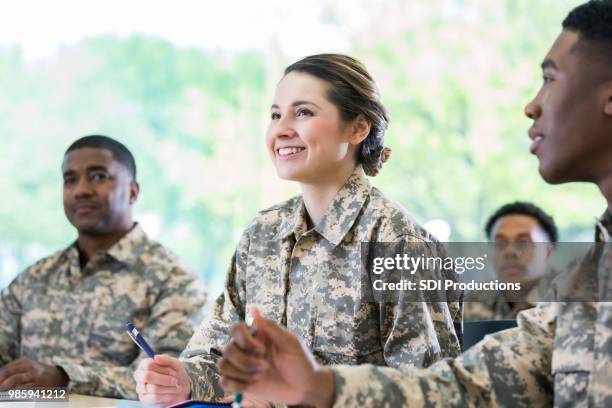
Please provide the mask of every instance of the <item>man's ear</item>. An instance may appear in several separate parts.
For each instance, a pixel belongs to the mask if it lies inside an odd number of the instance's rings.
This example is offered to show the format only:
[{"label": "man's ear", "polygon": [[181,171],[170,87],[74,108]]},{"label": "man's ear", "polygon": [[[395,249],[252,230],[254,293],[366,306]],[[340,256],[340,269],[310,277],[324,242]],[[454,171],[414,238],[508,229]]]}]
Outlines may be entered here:
[{"label": "man's ear", "polygon": [[354,145],[358,145],[369,135],[371,127],[371,122],[367,119],[360,113],[353,121],[351,125],[351,133],[349,138],[349,142]]},{"label": "man's ear", "polygon": [[139,194],[140,188],[138,182],[134,181],[131,181],[130,184],[130,201],[129,199],[130,204],[134,204],[137,200]]},{"label": "man's ear", "polygon": [[604,108],[603,110],[605,115],[612,117],[612,81],[608,81],[608,82],[605,86],[605,103]]}]

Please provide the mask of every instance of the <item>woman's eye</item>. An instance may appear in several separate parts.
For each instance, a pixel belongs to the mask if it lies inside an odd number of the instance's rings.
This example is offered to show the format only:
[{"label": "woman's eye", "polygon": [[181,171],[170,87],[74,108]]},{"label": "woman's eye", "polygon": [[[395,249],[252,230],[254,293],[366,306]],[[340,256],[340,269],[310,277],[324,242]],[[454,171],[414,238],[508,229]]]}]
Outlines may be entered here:
[{"label": "woman's eye", "polygon": [[312,116],[312,112],[310,110],[306,109],[301,109],[297,111],[296,116]]},{"label": "woman's eye", "polygon": [[273,112],[271,115],[271,119],[273,120],[277,120],[280,119],[280,114],[276,112]]}]

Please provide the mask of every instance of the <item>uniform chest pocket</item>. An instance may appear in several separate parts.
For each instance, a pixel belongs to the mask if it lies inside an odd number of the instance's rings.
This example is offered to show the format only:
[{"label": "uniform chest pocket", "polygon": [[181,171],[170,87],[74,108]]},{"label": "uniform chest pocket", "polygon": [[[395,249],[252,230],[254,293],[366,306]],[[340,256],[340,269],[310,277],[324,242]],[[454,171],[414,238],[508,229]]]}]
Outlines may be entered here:
[{"label": "uniform chest pocket", "polygon": [[139,351],[126,332],[126,323],[133,322],[138,328],[145,324],[147,313],[139,308],[126,297],[99,297],[92,302],[92,307],[88,318],[91,323],[87,344],[88,354],[95,360],[121,365],[127,365],[135,359]]},{"label": "uniform chest pocket", "polygon": [[31,299],[24,299],[22,319],[22,356],[32,358],[36,356],[47,358],[51,356],[60,356],[64,355],[75,356],[82,355],[84,348],[84,344],[89,333],[89,326],[87,318],[87,310],[89,309],[90,299],[87,294],[73,293],[66,290],[49,289],[46,294],[36,296]]},{"label": "uniform chest pocket", "polygon": [[588,407],[588,389],[591,372],[594,365],[594,341],[595,337],[594,324],[595,309],[589,303],[576,303],[560,304],[560,316],[564,317],[557,319],[557,325],[552,362],[552,371],[554,379],[554,407]]},{"label": "uniform chest pocket", "polygon": [[343,364],[354,365],[368,363],[378,365],[384,365],[384,359],[378,317],[378,309],[375,304],[362,304],[356,307],[351,300],[345,303],[339,302],[333,305],[328,304],[317,312],[313,350],[316,356],[325,364]]},{"label": "uniform chest pocket", "polygon": [[590,372],[586,370],[582,370],[577,367],[565,367],[561,368],[553,368],[554,384],[554,407],[588,407],[588,388]]}]

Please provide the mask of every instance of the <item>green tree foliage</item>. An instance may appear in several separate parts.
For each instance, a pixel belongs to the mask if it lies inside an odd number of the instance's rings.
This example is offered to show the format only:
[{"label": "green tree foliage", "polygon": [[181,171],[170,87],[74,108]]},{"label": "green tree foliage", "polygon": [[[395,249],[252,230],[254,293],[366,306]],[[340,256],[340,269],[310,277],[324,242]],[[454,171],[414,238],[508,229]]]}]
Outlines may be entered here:
[{"label": "green tree foliage", "polygon": [[[157,216],[161,221],[159,240],[166,242],[204,276],[209,278],[214,270],[225,269],[237,230],[236,219],[242,224],[247,221],[240,206],[233,203],[239,199],[252,199],[257,196],[257,185],[232,186],[227,174],[240,172],[243,165],[257,175],[256,159],[234,162],[232,155],[235,144],[238,157],[243,156],[258,143],[259,136],[249,124],[258,124],[265,77],[262,55],[247,52],[236,57],[209,55],[194,49],[182,49],[156,38],[136,37],[125,39],[99,37],[84,40],[77,45],[63,50],[51,61],[27,66],[17,49],[4,51],[0,57],[4,71],[0,80],[5,91],[0,97],[2,108],[2,150],[7,153],[2,161],[3,185],[6,199],[0,205],[0,235],[4,246],[10,245],[18,258],[20,268],[45,252],[63,247],[76,236],[64,217],[61,202],[61,161],[66,147],[79,136],[95,133],[108,134],[126,143],[136,156],[139,180],[142,188],[136,214]],[[30,255],[22,249],[33,243],[40,248]]]},{"label": "green tree foliage", "polygon": [[[562,240],[591,240],[594,217],[603,211],[605,205],[594,185],[549,186],[537,174],[537,159],[529,154],[527,131],[532,122],[523,115],[523,108],[536,93],[541,83],[540,63],[561,29],[561,20],[579,1],[506,1],[435,1],[428,7],[418,7],[412,2],[390,2],[371,22],[371,28],[354,42],[360,44],[355,53],[368,63],[379,82],[384,101],[392,115],[386,143],[394,149],[394,153],[376,181],[383,189],[403,204],[421,220],[440,218],[450,222],[454,241],[484,240],[483,226],[489,215],[502,204],[516,200],[532,200],[554,215],[562,231]],[[367,35],[376,27],[387,27],[375,36]],[[384,21],[395,21],[395,25],[385,25]]]}]

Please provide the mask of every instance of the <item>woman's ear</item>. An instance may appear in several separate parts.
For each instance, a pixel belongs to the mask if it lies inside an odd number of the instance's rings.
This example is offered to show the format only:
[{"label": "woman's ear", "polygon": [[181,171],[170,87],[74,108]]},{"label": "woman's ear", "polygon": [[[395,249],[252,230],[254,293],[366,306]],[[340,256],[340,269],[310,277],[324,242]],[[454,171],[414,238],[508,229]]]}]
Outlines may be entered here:
[{"label": "woman's ear", "polygon": [[354,145],[358,145],[369,135],[371,127],[371,122],[360,113],[353,121],[351,125],[351,133],[349,137],[349,142]]}]

